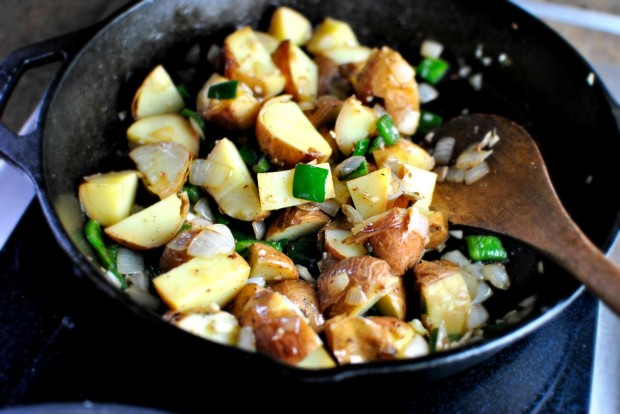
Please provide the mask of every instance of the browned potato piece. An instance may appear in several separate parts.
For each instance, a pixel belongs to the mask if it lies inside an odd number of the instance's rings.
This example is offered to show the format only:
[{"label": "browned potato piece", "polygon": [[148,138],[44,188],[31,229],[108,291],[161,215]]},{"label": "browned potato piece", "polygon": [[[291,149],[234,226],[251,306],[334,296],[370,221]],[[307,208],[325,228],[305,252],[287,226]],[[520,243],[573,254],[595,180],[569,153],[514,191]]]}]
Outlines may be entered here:
[{"label": "browned potato piece", "polygon": [[325,95],[319,97],[312,105],[311,109],[304,110],[304,113],[313,125],[318,129],[324,126],[327,126],[335,122],[343,104],[342,100],[334,96],[329,95]]},{"label": "browned potato piece", "polygon": [[296,305],[306,317],[314,330],[319,333],[323,331],[324,319],[319,309],[319,305],[317,296],[314,286],[303,280],[298,279],[296,280],[285,280],[277,283],[271,286],[273,290],[283,295]]},{"label": "browned potato piece", "polygon": [[184,106],[184,101],[166,70],[162,65],[157,65],[144,80],[141,86],[135,94],[132,104],[132,114],[135,120],[162,114],[171,114],[180,111]]},{"label": "browned potato piece", "polygon": [[318,86],[318,72],[317,65],[297,46],[288,40],[282,41],[272,56],[275,64],[282,72],[286,79],[285,92],[292,95],[297,102],[312,101],[316,99]]},{"label": "browned potato piece", "polygon": [[424,248],[428,249],[436,249],[445,243],[449,236],[448,229],[448,218],[446,213],[441,211],[431,212],[428,216],[429,224],[429,241]]},{"label": "browned potato piece", "polygon": [[293,303],[282,295],[269,289],[257,287],[253,296],[248,300],[239,316],[240,326],[252,326],[256,339],[257,350],[283,362],[290,364],[297,364],[316,349],[322,346],[322,341],[301,312]]},{"label": "browned potato piece", "polygon": [[175,248],[171,248],[168,242],[160,259],[159,266],[161,271],[166,272],[191,260],[193,257],[186,252],[192,240],[203,230],[199,228],[182,231],[177,234],[171,242],[174,242]]},{"label": "browned potato piece", "polygon": [[356,256],[339,261],[328,268],[319,276],[317,285],[321,310],[327,319],[340,314],[359,316],[365,313],[399,281],[398,277],[393,274],[388,263],[383,260],[368,256]]},{"label": "browned potato piece", "polygon": [[395,318],[387,317],[370,317],[366,318],[341,315],[327,321],[325,329],[328,345],[340,365],[361,363],[379,360],[387,360],[406,357],[406,348],[416,335],[414,329],[407,323]]},{"label": "browned potato piece", "polygon": [[312,26],[309,20],[303,15],[297,11],[287,7],[282,6],[277,8],[272,16],[269,27],[269,34],[270,34],[280,41],[290,40],[294,45],[303,45],[312,37]]},{"label": "browned potato piece", "polygon": [[330,220],[329,216],[317,208],[317,209],[308,210],[297,207],[291,207],[286,209],[277,217],[272,222],[267,229],[265,236],[265,240],[281,240],[283,239],[294,240],[310,234],[315,234]]},{"label": "browned potato piece", "polygon": [[262,152],[266,154],[273,164],[293,169],[297,163],[306,163],[315,160],[319,163],[326,161],[332,153],[332,149],[328,142],[324,139],[304,114],[296,103],[291,100],[291,95],[283,95],[268,100],[263,106],[259,113],[256,126],[256,137]]},{"label": "browned potato piece", "polygon": [[250,301],[260,292],[266,289],[254,283],[248,283],[243,286],[234,299],[228,306],[227,310],[232,314],[239,320],[246,312],[247,307],[250,305]]},{"label": "browned potato piece", "polygon": [[337,63],[327,57],[319,55],[314,56],[314,60],[318,68],[318,96],[331,95],[341,99],[345,99],[351,95],[351,90],[352,88],[349,79],[341,73],[340,68]]},{"label": "browned potato piece", "polygon": [[386,110],[392,118],[397,129],[404,135],[413,135],[417,128],[420,115],[420,103],[414,69],[397,52],[385,46],[380,49],[375,49],[371,54],[366,65],[359,75],[356,84],[357,95],[362,102],[367,102],[377,96],[384,100]]},{"label": "browned potato piece", "polygon": [[[378,215],[376,219],[370,218],[363,223],[360,228],[353,228],[354,236],[346,241],[359,243],[367,240],[371,245],[375,254],[386,261],[396,275],[402,275],[419,261],[424,251],[428,233],[428,224],[425,217],[421,214],[417,208],[413,207],[408,209],[393,208],[385,214]],[[426,231],[420,229],[418,224],[413,228],[412,220],[426,228]]]},{"label": "browned potato piece", "polygon": [[388,165],[388,162],[394,159],[398,161],[399,163],[411,165],[429,171],[433,169],[435,165],[435,160],[428,152],[421,147],[407,139],[399,139],[394,145],[373,151],[373,156],[377,165],[380,166]]},{"label": "browned potato piece", "polygon": [[394,285],[387,293],[387,294],[380,299],[379,300],[376,305],[381,315],[393,317],[401,320],[405,320],[407,308],[404,284],[403,279],[399,277],[399,282]]},{"label": "browned potato piece", "polygon": [[262,243],[254,243],[248,248],[249,255],[247,260],[251,267],[250,278],[261,277],[268,283],[282,280],[295,279],[299,279],[299,273],[292,260],[283,253],[272,247]]},{"label": "browned potato piece", "polygon": [[201,117],[224,128],[235,129],[246,129],[251,127],[255,124],[258,113],[260,109],[260,104],[246,85],[240,82],[237,87],[236,92],[236,97],[233,99],[212,99],[208,98],[208,91],[211,86],[219,83],[227,82],[229,79],[215,73],[209,79],[202,88],[197,97],[197,110]]},{"label": "browned potato piece", "polygon": [[343,241],[353,235],[351,231],[346,229],[331,228],[329,229],[325,229],[323,236],[325,250],[332,259],[341,260],[350,257],[367,255],[368,251],[362,244],[350,243],[346,243]]}]

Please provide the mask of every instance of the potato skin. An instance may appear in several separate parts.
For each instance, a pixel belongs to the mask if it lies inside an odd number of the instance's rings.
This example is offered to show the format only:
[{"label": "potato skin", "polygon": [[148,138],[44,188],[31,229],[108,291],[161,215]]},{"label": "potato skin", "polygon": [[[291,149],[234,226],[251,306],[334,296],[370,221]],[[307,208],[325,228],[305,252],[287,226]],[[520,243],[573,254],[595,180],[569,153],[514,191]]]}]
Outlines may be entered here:
[{"label": "potato skin", "polygon": [[[393,274],[389,264],[384,260],[368,256],[356,256],[339,261],[328,268],[319,276],[317,284],[321,310],[326,318],[331,318],[337,315],[342,314],[357,316],[363,313],[390,290],[398,282],[399,278]],[[347,300],[352,289],[359,289],[363,292],[364,302],[357,304]],[[349,281],[346,285],[343,281]]]},{"label": "potato skin", "polygon": [[[318,230],[330,221],[330,217],[322,211],[318,209],[314,210],[306,210],[296,207],[289,207],[277,216],[271,223],[267,229],[265,235],[265,240],[279,240],[283,238],[294,240],[308,234],[317,234]],[[301,230],[291,237],[291,231],[296,227]],[[286,229],[290,229],[287,233],[283,233]]]},{"label": "potato skin", "polygon": [[436,212],[432,212],[430,216],[428,217],[429,221],[429,241],[426,246],[426,249],[436,249],[443,244],[447,240],[449,236],[448,229],[448,218],[446,213],[442,211],[438,211]]},{"label": "potato skin", "polygon": [[181,232],[175,236],[175,239],[185,247],[183,250],[170,249],[167,245],[160,259],[159,265],[160,271],[167,272],[180,265],[192,259],[194,257],[187,254],[187,250],[192,240],[202,231],[201,227],[197,229],[191,229]]},{"label": "potato skin", "polygon": [[276,283],[271,286],[272,289],[288,298],[292,302],[299,307],[300,311],[307,317],[310,324],[317,334],[323,331],[325,320],[319,309],[319,305],[315,287],[303,280],[297,280],[286,280]]},{"label": "potato skin", "polygon": [[260,105],[258,101],[249,90],[246,90],[245,84],[239,83],[236,90],[237,94],[234,99],[212,99],[208,98],[208,91],[211,86],[220,83],[229,81],[229,79],[214,73],[205,84],[197,96],[197,110],[201,117],[206,120],[228,129],[246,129],[252,127],[255,123],[260,109]]},{"label": "potato skin", "polygon": [[250,277],[263,277],[267,283],[283,280],[298,279],[299,273],[292,260],[287,255],[268,245],[261,243],[254,243],[248,248],[249,255],[247,260],[251,267]]}]

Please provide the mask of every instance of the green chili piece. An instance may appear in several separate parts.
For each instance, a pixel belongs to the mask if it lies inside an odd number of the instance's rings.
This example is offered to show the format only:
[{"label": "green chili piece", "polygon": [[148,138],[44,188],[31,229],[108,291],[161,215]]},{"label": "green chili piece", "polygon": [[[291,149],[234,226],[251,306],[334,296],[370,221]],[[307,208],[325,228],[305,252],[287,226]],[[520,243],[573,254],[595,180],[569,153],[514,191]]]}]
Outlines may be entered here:
[{"label": "green chili piece", "polygon": [[435,127],[443,123],[443,119],[441,116],[434,113],[422,110],[419,123],[417,130],[418,134],[419,133],[425,134],[429,132]]},{"label": "green chili piece", "polygon": [[356,169],[345,175],[339,175],[339,177],[338,177],[340,181],[348,180],[360,177],[368,174],[368,166],[366,160],[364,159],[359,165]]},{"label": "green chili piece", "polygon": [[380,135],[383,139],[385,145],[390,146],[394,145],[400,137],[400,135],[393,122],[390,116],[386,114],[381,117],[377,122],[377,129]]},{"label": "green chili piece", "polygon": [[191,203],[193,204],[197,203],[204,194],[202,190],[199,186],[193,185],[189,183],[185,183],[183,187],[182,186],[182,191],[186,192]]},{"label": "green chili piece", "polygon": [[306,164],[297,164],[295,168],[292,193],[294,197],[316,202],[325,202],[326,186],[326,182],[329,172],[327,169]]},{"label": "green chili piece", "polygon": [[479,261],[503,261],[507,259],[507,252],[503,247],[499,238],[492,236],[473,235],[475,236],[468,236],[465,238],[470,257],[474,260]]},{"label": "green chili piece", "polygon": [[357,141],[355,144],[354,149],[351,155],[352,156],[364,156],[368,150],[370,142],[370,139],[362,139],[364,140]]},{"label": "green chili piece", "polygon": [[208,99],[233,99],[236,97],[236,93],[238,82],[239,81],[234,80],[215,84],[210,86],[208,92]]},{"label": "green chili piece", "polygon": [[317,267],[317,263],[322,253],[319,251],[316,236],[306,236],[287,243],[286,248],[286,254],[294,263],[302,265],[313,271],[318,271]]},{"label": "green chili piece", "polygon": [[116,262],[115,258],[118,252],[118,246],[114,249],[108,250],[103,239],[103,236],[100,223],[91,219],[84,225],[84,233],[87,240],[94,250],[102,266],[108,271],[112,272],[119,281],[122,290],[128,287],[126,282],[123,276],[119,274],[116,268]]},{"label": "green chili piece", "polygon": [[276,249],[281,252],[285,251],[284,250],[284,244],[280,241],[273,241],[250,239],[243,240],[238,240],[235,245],[235,251],[239,254],[245,254],[247,250],[252,244],[257,243],[261,243],[272,247]]},{"label": "green chili piece", "polygon": [[369,154],[373,152],[378,149],[382,149],[386,146],[385,145],[383,137],[379,136],[373,139],[369,145],[367,152]]},{"label": "green chili piece", "polygon": [[185,99],[190,99],[191,97],[191,95],[184,84],[182,84],[177,86],[177,90],[181,97]]},{"label": "green chili piece", "polygon": [[247,142],[239,149],[239,153],[244,162],[249,166],[252,166],[257,163],[258,159],[259,159],[258,155],[254,149]]},{"label": "green chili piece", "polygon": [[259,158],[257,162],[252,166],[253,171],[257,173],[263,173],[267,172],[271,169],[271,165],[267,158],[263,156],[263,157]]},{"label": "green chili piece", "polygon": [[179,231],[182,232],[188,230],[190,230],[192,227],[191,223],[186,221],[187,222],[184,222]]},{"label": "green chili piece", "polygon": [[419,64],[416,69],[417,74],[426,81],[431,84],[436,84],[444,77],[448,70],[450,66],[448,62],[440,58],[424,58]]},{"label": "green chili piece", "polygon": [[181,112],[181,115],[189,119],[191,119],[195,121],[200,128],[204,131],[206,126],[206,122],[205,121],[197,112],[193,111],[188,108],[184,108]]}]

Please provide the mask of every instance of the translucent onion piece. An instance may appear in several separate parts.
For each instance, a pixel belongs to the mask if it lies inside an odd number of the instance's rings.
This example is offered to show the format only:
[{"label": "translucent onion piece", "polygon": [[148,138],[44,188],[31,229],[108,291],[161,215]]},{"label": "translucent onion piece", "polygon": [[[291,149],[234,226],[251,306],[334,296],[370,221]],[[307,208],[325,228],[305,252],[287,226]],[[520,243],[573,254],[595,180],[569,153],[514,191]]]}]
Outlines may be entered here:
[{"label": "translucent onion piece", "polygon": [[419,99],[421,104],[424,104],[432,101],[439,97],[439,92],[432,86],[426,83],[420,83],[418,86]]},{"label": "translucent onion piece", "polygon": [[321,211],[322,211],[332,217],[335,217],[338,212],[340,209],[340,204],[334,199],[330,199],[318,204]]},{"label": "translucent onion piece", "polygon": [[420,335],[424,336],[428,336],[429,335],[429,331],[425,328],[422,322],[418,319],[414,319],[408,323],[413,327],[414,331]]},{"label": "translucent onion piece", "polygon": [[112,271],[106,271],[105,275],[109,282],[114,286],[120,289],[121,287],[121,283],[120,281]]},{"label": "translucent onion piece", "polygon": [[414,207],[409,208],[409,221],[407,229],[410,232],[415,232],[425,238],[428,238],[429,232],[429,225],[428,218],[420,212],[417,207],[413,206]]},{"label": "translucent onion piece", "polygon": [[441,256],[441,259],[447,260],[458,265],[458,266],[462,267],[471,263],[459,250],[453,250],[445,253]]},{"label": "translucent onion piece", "polygon": [[201,159],[196,159],[192,161],[189,172],[189,180],[191,184],[206,187],[206,188],[215,190],[220,189],[226,186],[232,174],[232,170],[228,165],[213,161]]},{"label": "translucent onion piece", "polygon": [[198,217],[192,219],[190,223],[192,227],[192,230],[203,230],[207,228],[213,224],[212,221],[206,218]]},{"label": "translucent onion piece", "polygon": [[209,204],[208,197],[201,197],[194,207],[194,210],[198,216],[202,218],[207,220],[212,223],[214,220],[214,216]]},{"label": "translucent onion piece", "polygon": [[457,239],[462,239],[464,235],[464,234],[462,230],[450,230],[449,232],[450,236],[451,236]]},{"label": "translucent onion piece", "polygon": [[477,73],[473,75],[468,78],[470,84],[474,90],[479,91],[482,89],[483,83],[483,77],[481,73]]},{"label": "translucent onion piece", "polygon": [[316,281],[309,271],[305,266],[298,264],[295,265],[299,273],[299,277],[303,280],[308,282],[312,284],[316,284]]},{"label": "translucent onion piece", "polygon": [[492,154],[492,150],[484,151],[486,150],[467,150],[459,155],[456,161],[455,167],[460,170],[467,170],[476,166],[480,164],[488,158]]},{"label": "translucent onion piece", "polygon": [[143,291],[148,291],[149,285],[149,281],[148,277],[145,272],[139,272],[141,273],[137,273],[129,275],[128,277],[132,284],[134,286],[138,289],[145,290]]},{"label": "translucent onion piece", "polygon": [[353,156],[346,159],[337,166],[335,167],[334,172],[337,177],[343,177],[348,175],[357,169],[366,159],[364,156]]},{"label": "translucent onion piece", "polygon": [[446,173],[445,181],[455,183],[463,183],[465,174],[465,172],[466,171],[450,167],[452,168],[449,168],[447,175]]},{"label": "translucent onion piece", "polygon": [[469,295],[471,300],[473,300],[477,297],[478,289],[478,281],[475,276],[468,272],[463,270],[461,270],[461,274],[466,283]]},{"label": "translucent onion piece", "polygon": [[388,201],[392,201],[401,196],[404,192],[403,186],[400,179],[395,175],[392,175],[391,178],[390,187],[388,197],[387,196]]},{"label": "translucent onion piece", "polygon": [[464,176],[464,180],[467,185],[473,184],[475,182],[479,180],[491,172],[488,164],[485,160],[483,162],[476,166],[466,171]]},{"label": "translucent onion piece", "polygon": [[429,346],[425,339],[421,335],[416,335],[409,343],[404,350],[403,355],[408,358],[413,358],[429,354]]},{"label": "translucent onion piece", "polygon": [[177,251],[185,251],[193,239],[195,235],[193,232],[188,231],[184,231],[177,234],[171,241],[166,244],[166,248],[168,248]]},{"label": "translucent onion piece", "polygon": [[474,305],[482,303],[492,296],[493,292],[491,288],[484,282],[478,282],[478,292],[476,298],[472,300],[472,305]]},{"label": "translucent onion piece", "polygon": [[246,284],[255,284],[259,286],[264,287],[266,286],[266,282],[264,277],[253,277],[247,279]]},{"label": "translucent onion piece", "polygon": [[438,140],[436,144],[433,152],[433,156],[437,164],[445,165],[449,164],[452,158],[456,140],[454,137],[443,137]]},{"label": "translucent onion piece", "polygon": [[510,282],[508,274],[503,264],[499,263],[492,263],[484,266],[483,271],[486,281],[487,280],[494,286],[499,289],[505,290],[509,288]]},{"label": "translucent onion piece", "polygon": [[318,203],[312,202],[307,202],[309,203],[304,203],[297,206],[298,209],[306,211],[316,211],[320,209],[320,205],[319,207]]},{"label": "translucent onion piece", "polygon": [[237,347],[250,352],[256,352],[256,339],[252,328],[248,326],[240,328],[238,335],[237,343]]},{"label": "translucent onion piece", "polygon": [[129,286],[125,291],[129,296],[133,300],[137,303],[148,308],[153,310],[157,310],[160,306],[160,300],[146,291],[138,288],[134,286]]},{"label": "translucent onion piece", "polygon": [[349,278],[347,274],[343,272],[337,274],[332,278],[331,283],[328,283],[328,292],[330,296],[337,296],[348,286],[349,282]]},{"label": "translucent onion piece", "polygon": [[[351,288],[347,293],[345,300],[346,305],[356,306],[364,304],[367,300],[366,296],[360,286],[356,285]],[[348,284],[348,277],[347,282]]]},{"label": "translucent onion piece", "polygon": [[357,225],[363,222],[364,220],[362,215],[353,207],[347,204],[345,204],[341,207],[343,212],[347,218],[348,222],[353,226]]},{"label": "translucent onion piece", "polygon": [[489,315],[486,309],[483,305],[477,304],[472,306],[469,313],[468,322],[468,329],[473,329],[478,328],[484,325],[489,319]]},{"label": "translucent onion piece", "polygon": [[189,152],[183,145],[173,142],[159,142],[161,143],[142,145],[132,150],[129,155],[132,160],[136,163],[137,169],[141,172],[142,179],[150,191],[163,199],[168,196],[179,191],[186,180],[191,156]]},{"label": "translucent onion piece", "polygon": [[449,171],[449,167],[447,166],[436,166],[433,171],[433,172],[437,174],[437,182],[443,182],[445,181]]},{"label": "translucent onion piece", "polygon": [[429,58],[435,58],[433,59],[439,58],[443,51],[444,47],[442,43],[432,40],[424,40],[421,45],[420,52],[421,56]]},{"label": "translucent onion piece", "polygon": [[471,273],[480,281],[481,281],[485,280],[484,271],[484,266],[481,262],[478,262],[474,263],[470,263],[463,266],[462,267],[467,271]]},{"label": "translucent onion piece", "polygon": [[264,222],[258,222],[254,221],[253,223],[252,221],[252,226],[256,240],[261,240],[264,238],[266,231],[266,226]]},{"label": "translucent onion piece", "polygon": [[377,119],[387,114],[386,108],[379,104],[375,104],[373,107],[373,111],[374,109],[376,116],[377,114]]},{"label": "translucent onion piece", "polygon": [[235,240],[229,228],[222,224],[213,224],[197,235],[191,242],[187,250],[187,253],[192,256],[203,257],[211,257],[217,254],[230,253],[234,251],[235,245]]},{"label": "translucent onion piece", "polygon": [[125,275],[139,273],[144,272],[145,268],[144,262],[144,258],[142,254],[127,248],[119,247],[118,251],[117,262],[117,269],[120,273]]}]

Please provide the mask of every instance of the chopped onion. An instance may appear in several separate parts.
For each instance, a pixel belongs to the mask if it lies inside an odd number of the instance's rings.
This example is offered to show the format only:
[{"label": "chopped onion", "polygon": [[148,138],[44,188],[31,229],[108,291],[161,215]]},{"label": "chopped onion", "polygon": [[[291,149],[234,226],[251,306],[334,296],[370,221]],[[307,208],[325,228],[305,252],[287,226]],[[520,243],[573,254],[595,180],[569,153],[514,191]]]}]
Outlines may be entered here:
[{"label": "chopped onion", "polygon": [[129,280],[131,281],[132,285],[139,289],[146,291],[148,291],[149,286],[149,282],[148,277],[145,272],[141,272],[139,273],[135,273],[128,276]]},{"label": "chopped onion", "polygon": [[468,329],[474,329],[482,326],[488,321],[489,317],[488,312],[484,306],[479,304],[476,304],[471,307],[468,317]]},{"label": "chopped onion", "polygon": [[447,174],[446,173],[445,181],[453,183],[461,183],[464,181],[465,171],[463,170],[458,169],[450,167]]},{"label": "chopped onion", "polygon": [[[357,285],[348,290],[345,300],[346,305],[356,306],[364,304],[367,300],[366,296],[360,286]],[[348,284],[348,277],[347,282]]]},{"label": "chopped onion", "polygon": [[477,296],[472,301],[472,305],[474,305],[482,303],[492,296],[493,292],[491,288],[484,282],[478,282],[478,289]]},{"label": "chopped onion", "polygon": [[195,205],[193,210],[203,219],[207,219],[211,224],[214,220],[214,216],[209,204],[209,201],[207,197],[201,197]]},{"label": "chopped onion", "polygon": [[472,68],[469,66],[466,65],[459,68],[458,75],[462,78],[468,78],[472,71]]},{"label": "chopped onion", "polygon": [[439,97],[439,92],[432,86],[426,83],[420,83],[418,86],[419,99],[421,104],[424,104],[432,101]]},{"label": "chopped onion", "polygon": [[420,50],[420,55],[424,57],[431,58],[435,59],[440,57],[443,51],[444,47],[442,43],[432,40],[427,39],[422,42]]},{"label": "chopped onion", "polygon": [[461,239],[463,238],[464,234],[462,230],[450,230],[449,232],[450,236],[460,240]]},{"label": "chopped onion", "polygon": [[345,205],[342,205],[342,210],[345,215],[346,216],[349,223],[353,226],[357,225],[363,222],[364,220],[362,214],[353,207],[347,204],[343,204]]},{"label": "chopped onion", "polygon": [[264,222],[260,222],[252,221],[252,226],[256,240],[261,240],[264,238],[266,231],[266,226]]},{"label": "chopped onion", "polygon": [[295,265],[299,273],[299,277],[303,280],[308,282],[312,284],[316,284],[316,281],[309,271],[305,266],[298,264]]},{"label": "chopped onion", "polygon": [[483,77],[481,73],[477,73],[469,77],[469,82],[473,89],[477,91],[481,91],[483,82]]},{"label": "chopped onion", "polygon": [[494,286],[499,289],[505,290],[509,288],[510,282],[507,272],[503,264],[499,263],[494,263],[492,264],[488,264],[484,266],[483,271],[486,279]]},{"label": "chopped onion", "polygon": [[237,347],[247,351],[254,352],[256,351],[256,339],[252,327],[248,326],[240,327],[237,342]]},{"label": "chopped onion", "polygon": [[429,346],[426,340],[420,335],[416,335],[409,343],[404,350],[403,355],[408,358],[413,358],[429,354]]},{"label": "chopped onion", "polygon": [[126,289],[126,293],[137,303],[146,307],[153,310],[157,310],[160,306],[160,300],[146,291],[138,288],[134,286],[131,286]]},{"label": "chopped onion", "polygon": [[409,323],[413,328],[416,333],[423,336],[428,336],[429,332],[419,319],[414,319],[409,322]]},{"label": "chopped onion", "polygon": [[117,268],[120,273],[125,275],[139,273],[144,272],[145,268],[144,262],[144,258],[142,254],[127,248],[119,247],[118,251],[117,262]]},{"label": "chopped onion", "polygon": [[415,232],[424,238],[427,238],[429,234],[429,225],[428,218],[423,214],[420,211],[417,207],[414,206],[409,209],[409,221],[407,229],[408,232]]},{"label": "chopped onion", "polygon": [[328,287],[327,288],[329,295],[334,296],[338,295],[343,292],[346,287],[348,286],[349,282],[349,278],[346,272],[336,274],[328,283]]},{"label": "chopped onion", "polygon": [[441,256],[441,259],[450,261],[451,262],[456,264],[460,267],[470,264],[470,261],[459,250],[452,250],[445,253]]},{"label": "chopped onion", "polygon": [[207,228],[213,224],[211,220],[200,217],[195,217],[197,218],[193,218],[190,222],[192,230],[203,230]]},{"label": "chopped onion", "polygon": [[376,104],[373,106],[373,110],[374,110],[378,118],[382,117],[382,116],[387,114],[387,112],[385,108],[381,105],[380,104]]},{"label": "chopped onion", "polygon": [[322,211],[332,217],[335,217],[338,212],[340,209],[341,205],[334,199],[328,199],[323,202],[318,204],[321,211]]},{"label": "chopped onion", "polygon": [[483,264],[479,262],[474,262],[476,263],[469,263],[463,266],[464,269],[472,274],[480,281],[481,281],[485,280],[484,271],[484,266]]},{"label": "chopped onion", "polygon": [[205,137],[204,131],[200,125],[198,123],[193,117],[190,117],[189,120],[190,125],[194,131],[195,132],[196,132],[201,139],[204,139]]},{"label": "chopped onion", "polygon": [[191,242],[187,250],[187,253],[192,256],[201,257],[211,257],[217,254],[230,253],[234,251],[235,245],[235,240],[229,228],[222,224],[213,224],[198,234]]},{"label": "chopped onion", "polygon": [[490,168],[487,162],[483,160],[483,162],[472,168],[466,171],[464,177],[464,182],[468,185],[472,184],[479,180],[485,176],[490,173]]},{"label": "chopped onion", "polygon": [[108,270],[108,271],[105,272],[106,277],[111,284],[116,287],[120,289],[121,287],[121,283],[120,281],[113,272]]},{"label": "chopped onion", "polygon": [[266,286],[266,282],[264,277],[253,277],[247,279],[246,284],[255,284],[259,286],[264,287]]},{"label": "chopped onion", "polygon": [[222,59],[222,52],[221,48],[217,45],[216,44],[212,44],[207,53],[207,59],[216,69],[220,67]]},{"label": "chopped onion", "polygon": [[524,299],[520,302],[519,302],[518,306],[524,308],[534,306],[535,303],[537,299],[536,295],[532,295]]},{"label": "chopped onion", "polygon": [[389,192],[387,199],[388,201],[392,201],[399,197],[403,194],[404,191],[403,186],[399,178],[394,174],[391,177]]},{"label": "chopped onion", "polygon": [[480,164],[488,158],[494,152],[491,150],[477,150],[467,150],[461,153],[457,158],[455,165],[456,169],[462,170],[466,170],[474,167]]},{"label": "chopped onion", "polygon": [[443,182],[445,181],[449,171],[449,167],[444,165],[445,166],[439,166],[435,167],[433,171],[437,176],[437,182]]},{"label": "chopped onion", "polygon": [[436,144],[433,152],[433,156],[437,164],[445,165],[449,164],[452,158],[455,145],[456,141],[454,137],[443,137],[438,140]]},{"label": "chopped onion", "polygon": [[479,146],[482,148],[487,147],[492,148],[500,139],[495,130],[492,131],[488,131],[480,142]]},{"label": "chopped onion", "polygon": [[196,159],[191,162],[189,176],[189,180],[191,184],[205,187],[213,189],[219,189],[226,186],[232,174],[232,170],[228,165],[213,161],[201,159]]},{"label": "chopped onion", "polygon": [[334,170],[334,174],[338,177],[345,177],[350,174],[358,168],[367,159],[363,156],[353,156],[346,159],[337,166],[336,166]]},{"label": "chopped onion", "polygon": [[461,270],[461,274],[467,286],[468,292],[471,300],[475,299],[477,297],[478,291],[478,281],[474,275],[473,275],[469,272],[462,269]]}]

